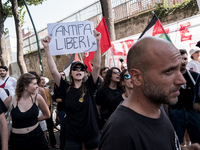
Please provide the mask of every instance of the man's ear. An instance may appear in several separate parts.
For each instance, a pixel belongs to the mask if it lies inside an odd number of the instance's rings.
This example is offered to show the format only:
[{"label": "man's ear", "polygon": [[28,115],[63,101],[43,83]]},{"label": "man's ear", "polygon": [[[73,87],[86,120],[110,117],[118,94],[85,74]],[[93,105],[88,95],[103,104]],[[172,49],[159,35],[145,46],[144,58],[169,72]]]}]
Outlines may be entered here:
[{"label": "man's ear", "polygon": [[141,86],[142,84],[142,72],[140,70],[136,69],[131,69],[129,73],[130,73],[132,81],[133,81],[134,86]]}]

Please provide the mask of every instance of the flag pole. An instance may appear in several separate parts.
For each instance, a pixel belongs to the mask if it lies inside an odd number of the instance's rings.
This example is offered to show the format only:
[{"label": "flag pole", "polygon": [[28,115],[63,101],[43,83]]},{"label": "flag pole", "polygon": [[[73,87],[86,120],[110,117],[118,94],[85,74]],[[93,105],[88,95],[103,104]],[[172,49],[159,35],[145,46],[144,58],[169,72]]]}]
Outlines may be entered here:
[{"label": "flag pole", "polygon": [[155,13],[156,12],[152,11],[152,14],[156,16],[155,17],[159,20],[159,19]]},{"label": "flag pole", "polygon": [[110,49],[112,54],[114,66],[115,68],[116,66],[114,58],[114,53],[113,55],[112,47],[110,47]]},{"label": "flag pole", "polygon": [[83,63],[83,61],[82,57],[80,53],[78,53],[80,58],[81,58],[81,62]]}]

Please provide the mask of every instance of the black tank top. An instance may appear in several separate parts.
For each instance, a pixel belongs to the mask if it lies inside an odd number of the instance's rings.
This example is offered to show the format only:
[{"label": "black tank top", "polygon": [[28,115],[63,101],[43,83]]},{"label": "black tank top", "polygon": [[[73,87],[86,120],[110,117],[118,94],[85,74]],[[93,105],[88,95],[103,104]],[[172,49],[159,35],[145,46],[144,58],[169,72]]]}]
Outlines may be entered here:
[{"label": "black tank top", "polygon": [[[15,128],[23,128],[30,127],[38,123],[38,108],[34,101],[33,100],[32,96],[30,94],[30,96],[32,100],[33,104],[31,108],[25,112],[21,112],[18,106],[18,101],[16,107],[12,109],[11,113],[12,121],[12,127]],[[37,95],[36,93],[35,100],[36,102]]]}]

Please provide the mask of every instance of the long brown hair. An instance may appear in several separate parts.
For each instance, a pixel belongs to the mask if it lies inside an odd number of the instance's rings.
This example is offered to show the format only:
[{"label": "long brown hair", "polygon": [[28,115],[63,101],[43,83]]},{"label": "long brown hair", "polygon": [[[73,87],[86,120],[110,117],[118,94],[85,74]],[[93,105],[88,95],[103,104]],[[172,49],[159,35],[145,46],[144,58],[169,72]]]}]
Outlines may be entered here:
[{"label": "long brown hair", "polygon": [[15,93],[17,97],[17,100],[18,102],[21,97],[24,90],[25,90],[24,87],[29,85],[32,81],[32,80],[36,79],[36,76],[32,74],[28,73],[24,73],[26,74],[22,74],[17,81],[17,83]]}]

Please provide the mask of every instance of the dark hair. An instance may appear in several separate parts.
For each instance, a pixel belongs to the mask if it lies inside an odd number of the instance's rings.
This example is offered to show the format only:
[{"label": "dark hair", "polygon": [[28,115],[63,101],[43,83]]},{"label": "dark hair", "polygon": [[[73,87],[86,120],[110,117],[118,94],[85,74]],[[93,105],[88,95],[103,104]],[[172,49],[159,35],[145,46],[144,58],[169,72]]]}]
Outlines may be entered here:
[{"label": "dark hair", "polygon": [[6,66],[0,66],[0,68],[7,70],[6,71],[7,73],[8,69]]},{"label": "dark hair", "polygon": [[65,75],[65,81],[66,79],[67,81],[66,76],[65,72],[61,71],[59,71],[59,74],[62,73]]},{"label": "dark hair", "polygon": [[37,80],[37,84],[39,84],[41,81],[40,76],[38,76],[38,74],[34,71],[29,71],[29,73],[35,75]]},{"label": "dark hair", "polygon": [[[106,75],[102,84],[103,87],[109,87],[110,82],[110,78],[112,77],[113,70],[116,69],[120,72],[121,72],[119,68],[115,67],[113,67],[107,71]],[[122,91],[123,89],[121,83],[122,82],[118,82],[117,84],[117,88],[121,89]]]},{"label": "dark hair", "polygon": [[186,54],[188,55],[186,49],[179,49],[179,50],[181,54],[181,55]]},{"label": "dark hair", "polygon": [[26,74],[22,74],[17,81],[17,83],[15,91],[17,97],[17,101],[19,101],[19,100],[22,96],[23,90],[24,92],[24,87],[29,85],[32,81],[32,80],[36,79],[36,76],[32,74],[28,73],[24,73]]},{"label": "dark hair", "polygon": [[107,67],[102,67],[100,70],[100,75],[102,75],[102,72],[107,69],[110,69]]},{"label": "dark hair", "polygon": [[127,69],[125,69],[125,70],[121,72],[120,76],[120,80],[121,82],[124,81],[124,77],[125,73],[129,70]]},{"label": "dark hair", "polygon": [[[123,80],[124,82],[125,76],[124,78],[125,73],[129,70],[127,69],[126,69],[122,71],[120,75],[120,80],[121,84]],[[123,87],[123,92],[125,92],[125,86],[121,86]]]}]

